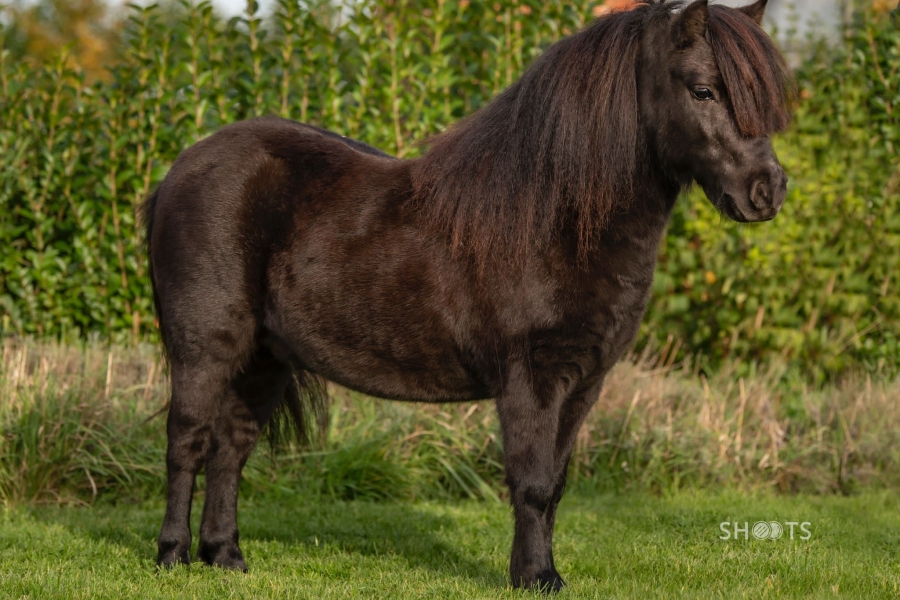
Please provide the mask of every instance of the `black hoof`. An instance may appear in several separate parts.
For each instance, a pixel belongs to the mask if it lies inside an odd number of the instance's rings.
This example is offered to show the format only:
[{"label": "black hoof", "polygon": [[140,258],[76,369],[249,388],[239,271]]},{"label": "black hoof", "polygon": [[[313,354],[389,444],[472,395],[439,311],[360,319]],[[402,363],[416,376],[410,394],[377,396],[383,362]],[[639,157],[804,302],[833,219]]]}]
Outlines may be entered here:
[{"label": "black hoof", "polygon": [[566,585],[563,579],[555,569],[546,569],[528,577],[513,577],[514,587],[533,590],[538,590],[546,594],[558,592]]},{"label": "black hoof", "polygon": [[190,558],[190,544],[188,543],[169,541],[160,541],[158,545],[158,551],[157,566],[161,568],[170,568],[180,564],[189,565],[191,561]]},{"label": "black hoof", "polygon": [[222,542],[205,544],[201,540],[198,556],[206,565],[247,572],[247,567],[241,552],[237,544],[233,542]]}]

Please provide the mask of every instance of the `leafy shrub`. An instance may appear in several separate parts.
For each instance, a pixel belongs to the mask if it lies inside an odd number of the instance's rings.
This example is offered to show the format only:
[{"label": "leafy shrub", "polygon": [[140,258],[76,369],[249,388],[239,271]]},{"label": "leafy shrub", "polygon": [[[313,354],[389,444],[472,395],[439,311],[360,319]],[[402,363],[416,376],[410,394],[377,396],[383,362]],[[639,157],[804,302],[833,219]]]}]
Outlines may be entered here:
[{"label": "leafy shrub", "polygon": [[[95,333],[112,340],[135,342],[155,336],[145,257],[134,209],[163,176],[179,151],[227,123],[256,115],[275,114],[311,122],[407,157],[420,151],[414,144],[479,107],[506,86],[552,41],[578,29],[597,8],[594,3],[522,0],[421,0],[361,1],[338,6],[322,1],[278,0],[273,17],[262,20],[252,0],[244,17],[223,21],[206,1],[191,5],[185,0],[174,13],[133,6],[124,37],[124,54],[105,79],[88,84],[78,66],[63,56],[38,68],[14,61],[6,49],[0,56],[0,248],[0,327],[4,332],[74,339]],[[725,223],[696,191],[678,205],[664,246],[641,344],[677,340],[681,353],[701,354],[710,366],[741,358],[751,370],[759,361],[787,361],[819,379],[853,368],[892,372],[900,366],[900,301],[895,270],[900,248],[900,72],[900,33],[886,20],[863,14],[836,45],[814,45],[797,72],[802,94],[794,128],[776,143],[793,181],[784,212],[775,222],[747,228]]]}]

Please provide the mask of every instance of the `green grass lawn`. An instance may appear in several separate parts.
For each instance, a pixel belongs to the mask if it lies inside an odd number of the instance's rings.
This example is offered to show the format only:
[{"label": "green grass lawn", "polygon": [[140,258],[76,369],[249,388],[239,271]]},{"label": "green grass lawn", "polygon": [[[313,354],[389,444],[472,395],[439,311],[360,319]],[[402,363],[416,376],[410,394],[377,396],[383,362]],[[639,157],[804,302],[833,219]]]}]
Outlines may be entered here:
[{"label": "green grass lawn", "polygon": [[[304,496],[258,497],[242,502],[242,544],[251,573],[232,573],[195,565],[157,574],[155,566],[155,538],[162,515],[161,502],[123,506],[101,505],[88,508],[20,508],[3,513],[0,531],[0,598],[127,598],[286,597],[309,598],[481,598],[523,595],[509,590],[506,572],[512,525],[508,507],[498,503],[386,503],[317,501]],[[644,495],[591,495],[583,491],[569,495],[561,506],[556,538],[557,566],[570,585],[559,598],[734,597],[804,597],[893,598],[900,596],[900,500],[884,492],[851,497],[778,497],[762,495],[687,493],[661,498]],[[721,521],[753,522],[760,521],[808,521],[811,538],[790,540],[787,531],[779,540],[719,539]]]}]

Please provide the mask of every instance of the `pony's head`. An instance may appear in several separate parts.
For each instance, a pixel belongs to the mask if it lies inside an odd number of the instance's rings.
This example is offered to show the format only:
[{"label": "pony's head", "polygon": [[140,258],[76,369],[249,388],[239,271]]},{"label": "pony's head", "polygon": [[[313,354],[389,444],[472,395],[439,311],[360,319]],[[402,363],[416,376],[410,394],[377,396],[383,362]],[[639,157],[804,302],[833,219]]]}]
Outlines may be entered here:
[{"label": "pony's head", "polygon": [[666,12],[666,19],[652,19],[643,35],[639,90],[640,113],[649,146],[672,176],[681,183],[698,182],[717,209],[735,221],[752,222],[770,220],[777,214],[785,199],[787,178],[773,151],[769,137],[774,132],[785,129],[789,122],[788,101],[791,90],[789,71],[780,53],[760,26],[767,0],[737,9],[707,4],[707,0],[697,0],[677,12]]}]

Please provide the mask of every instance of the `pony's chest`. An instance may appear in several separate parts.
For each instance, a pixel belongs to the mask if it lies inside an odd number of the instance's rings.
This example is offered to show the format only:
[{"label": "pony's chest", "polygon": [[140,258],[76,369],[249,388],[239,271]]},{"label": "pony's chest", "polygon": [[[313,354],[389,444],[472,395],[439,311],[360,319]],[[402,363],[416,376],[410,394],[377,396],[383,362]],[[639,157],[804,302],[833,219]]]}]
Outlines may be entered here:
[{"label": "pony's chest", "polygon": [[603,377],[622,356],[635,338],[645,311],[652,282],[653,267],[649,265],[641,269],[632,269],[626,274],[611,270],[598,277],[591,283],[568,295],[562,293],[552,324],[535,319],[524,345],[526,355],[531,367],[563,374],[567,377],[588,380]]}]

